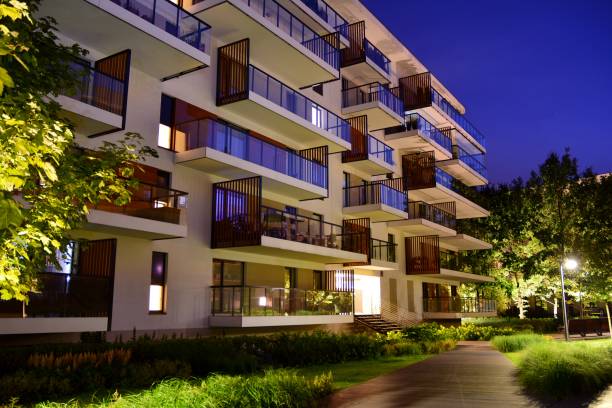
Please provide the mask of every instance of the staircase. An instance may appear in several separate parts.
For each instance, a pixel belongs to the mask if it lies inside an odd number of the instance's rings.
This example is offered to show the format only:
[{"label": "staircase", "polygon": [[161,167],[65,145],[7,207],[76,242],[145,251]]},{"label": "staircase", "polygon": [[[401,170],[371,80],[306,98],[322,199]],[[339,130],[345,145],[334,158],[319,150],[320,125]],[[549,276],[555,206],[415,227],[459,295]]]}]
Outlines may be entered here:
[{"label": "staircase", "polygon": [[385,320],[379,315],[355,315],[354,319],[356,323],[363,325],[379,333],[384,334],[391,331],[398,331],[402,328],[395,323]]}]

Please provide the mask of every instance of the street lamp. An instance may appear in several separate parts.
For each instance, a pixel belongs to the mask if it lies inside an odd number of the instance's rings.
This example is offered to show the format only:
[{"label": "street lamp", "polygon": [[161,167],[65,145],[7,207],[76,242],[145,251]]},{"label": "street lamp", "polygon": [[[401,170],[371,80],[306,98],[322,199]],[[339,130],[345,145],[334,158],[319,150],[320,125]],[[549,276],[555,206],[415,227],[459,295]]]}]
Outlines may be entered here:
[{"label": "street lamp", "polygon": [[573,270],[577,268],[578,262],[574,259],[569,258],[564,260],[560,266],[561,279],[562,291],[563,313],[564,324],[565,338],[566,341],[569,341],[569,332],[567,312],[566,298],[565,294],[564,279],[564,266],[568,270]]}]

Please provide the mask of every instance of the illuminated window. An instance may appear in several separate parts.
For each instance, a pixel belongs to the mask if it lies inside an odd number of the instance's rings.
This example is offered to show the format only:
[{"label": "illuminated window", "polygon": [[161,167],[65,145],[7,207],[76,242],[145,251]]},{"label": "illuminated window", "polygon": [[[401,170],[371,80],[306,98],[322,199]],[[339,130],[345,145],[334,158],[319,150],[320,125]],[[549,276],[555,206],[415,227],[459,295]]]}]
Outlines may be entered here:
[{"label": "illuminated window", "polygon": [[168,126],[163,124],[159,124],[158,141],[158,146],[163,148],[170,149],[171,149],[172,145],[171,140],[171,128]]},{"label": "illuminated window", "polygon": [[152,259],[151,280],[149,292],[149,313],[161,313],[165,312],[166,300],[166,286],[167,264],[167,253],[159,252],[153,252]]}]

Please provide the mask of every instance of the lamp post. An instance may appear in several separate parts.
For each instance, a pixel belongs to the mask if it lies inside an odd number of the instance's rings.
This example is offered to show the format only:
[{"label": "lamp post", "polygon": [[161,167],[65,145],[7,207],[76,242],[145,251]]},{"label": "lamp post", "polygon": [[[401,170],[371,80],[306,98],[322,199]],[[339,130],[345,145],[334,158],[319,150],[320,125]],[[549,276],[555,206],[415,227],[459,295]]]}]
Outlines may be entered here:
[{"label": "lamp post", "polygon": [[561,279],[562,291],[563,313],[564,324],[565,338],[566,341],[569,341],[569,330],[567,312],[566,298],[565,294],[564,279],[564,267],[569,270],[574,270],[578,265],[577,261],[573,259],[567,259],[561,263],[560,267]]}]

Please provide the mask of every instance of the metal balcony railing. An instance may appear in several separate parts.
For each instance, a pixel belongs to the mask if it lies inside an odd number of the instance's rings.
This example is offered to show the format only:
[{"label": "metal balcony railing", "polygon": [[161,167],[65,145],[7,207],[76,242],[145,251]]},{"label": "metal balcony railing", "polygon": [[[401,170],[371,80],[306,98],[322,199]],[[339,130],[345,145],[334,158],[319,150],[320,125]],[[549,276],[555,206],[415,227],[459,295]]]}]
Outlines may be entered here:
[{"label": "metal balcony railing", "polygon": [[373,259],[389,262],[396,263],[396,258],[397,248],[398,244],[373,238],[371,238],[370,247],[370,257]]},{"label": "metal balcony railing", "polygon": [[344,108],[378,101],[400,116],[404,117],[404,105],[400,98],[395,95],[389,88],[377,82],[367,84],[342,90],[342,107]]},{"label": "metal balcony railing", "polygon": [[484,158],[484,154],[471,154],[458,145],[453,145],[453,157],[460,160],[466,164],[472,169],[487,179],[487,171],[486,167],[483,162]]},{"label": "metal balcony railing", "polygon": [[393,148],[373,136],[368,133],[368,154],[378,158],[379,159],[390,165],[394,165],[393,154]]},{"label": "metal balcony railing", "polygon": [[211,52],[210,39],[210,26],[201,20],[169,0],[110,0],[114,3],[158,27],[168,33],[197,49],[207,53]]},{"label": "metal balcony railing", "polygon": [[124,115],[124,103],[126,95],[126,83],[118,79],[114,78],[91,67],[84,61],[73,61],[70,65],[70,69],[74,72],[79,81],[74,90],[68,90],[63,93],[71,98],[115,114],[120,115]]},{"label": "metal balcony railing", "polygon": [[69,274],[50,272],[42,272],[37,275],[37,279],[40,286],[40,292],[30,292],[28,303],[13,300],[9,301],[0,301],[0,317],[108,317],[112,297],[113,283],[112,278],[82,275],[78,274]]},{"label": "metal balcony railing", "polygon": [[177,224],[181,224],[181,211],[187,206],[187,197],[188,193],[143,182],[139,182],[138,186],[132,193],[131,201],[127,204],[122,206],[118,206],[112,203],[104,201],[100,202],[93,208],[104,211],[122,213],[127,215],[159,221]]},{"label": "metal balcony railing", "polygon": [[344,207],[349,207],[374,204],[384,204],[404,212],[407,211],[408,198],[406,192],[400,190],[387,185],[385,180],[380,180],[361,185],[348,187],[343,188],[344,198]]},{"label": "metal balcony railing", "polygon": [[364,44],[365,54],[367,58],[369,58],[386,73],[389,74],[390,72],[390,61],[388,57],[366,39],[364,39]]},{"label": "metal balcony railing", "polygon": [[230,316],[298,316],[321,315],[353,315],[353,292],[314,290],[305,290],[293,288],[289,289],[274,287],[248,286],[211,286],[211,314],[215,316],[219,315]]},{"label": "metal balcony railing", "polygon": [[431,204],[421,201],[414,202],[408,202],[408,208],[409,218],[414,219],[422,218],[446,227],[452,229],[456,229],[456,216],[453,212],[455,206],[454,202],[435,204]]},{"label": "metal balcony railing", "polygon": [[350,126],[348,122],[314,102],[310,99],[252,65],[249,65],[249,85],[251,91],[271,102],[304,119],[316,127],[331,133],[344,140],[350,142]]},{"label": "metal balcony railing", "polygon": [[322,0],[302,0],[300,1],[313,11],[321,18],[329,24],[332,28],[339,30],[342,35],[342,31],[344,31],[343,35],[346,39],[346,29],[342,30],[341,27],[346,27],[349,23],[330,6],[326,2]]},{"label": "metal balcony railing", "polygon": [[423,312],[438,313],[481,313],[496,312],[496,301],[492,299],[478,298],[465,298],[457,296],[447,297],[423,298]]},{"label": "metal balcony railing", "polygon": [[442,132],[432,124],[417,113],[412,113],[405,116],[405,124],[385,129],[385,135],[400,133],[413,130],[417,130],[425,137],[435,142],[450,153],[452,148],[452,142],[451,138]]},{"label": "metal balcony railing", "polygon": [[184,135],[184,141],[178,141],[176,145],[184,145],[185,150],[190,150],[205,147],[213,149],[264,167],[294,178],[327,189],[328,175],[328,170],[327,166],[305,157],[297,153],[277,146],[251,135],[243,130],[212,119],[203,119],[180,124],[175,126],[178,135]]},{"label": "metal balcony railing", "polygon": [[435,170],[435,177],[436,183],[448,188],[452,190],[454,189],[453,184],[454,178],[448,174],[448,173],[441,169],[436,167]]},{"label": "metal balcony railing", "polygon": [[431,86],[431,102],[436,105],[454,121],[477,141],[481,146],[485,147],[485,136],[462,114],[436,90]]}]

